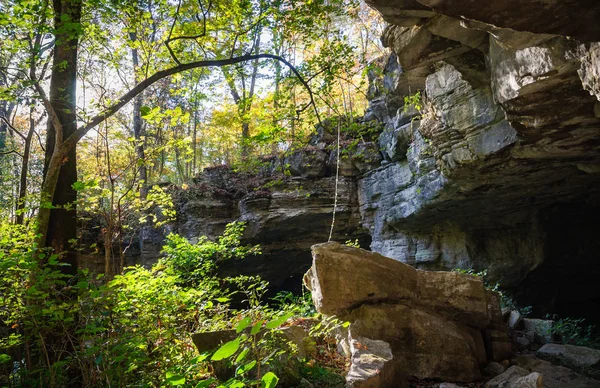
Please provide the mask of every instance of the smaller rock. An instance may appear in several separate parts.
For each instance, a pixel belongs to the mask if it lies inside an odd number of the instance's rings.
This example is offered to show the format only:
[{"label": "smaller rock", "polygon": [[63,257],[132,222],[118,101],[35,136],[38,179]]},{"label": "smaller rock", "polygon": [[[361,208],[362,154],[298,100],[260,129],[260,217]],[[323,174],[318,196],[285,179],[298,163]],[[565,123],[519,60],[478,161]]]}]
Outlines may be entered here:
[{"label": "smaller rock", "polygon": [[520,367],[515,365],[510,367],[503,373],[495,377],[484,385],[484,388],[499,388],[512,387],[511,383],[522,377],[526,376],[531,373]]},{"label": "smaller rock", "polygon": [[534,319],[529,319],[525,318],[523,321],[524,328],[523,331],[525,335],[530,342],[537,342],[543,344],[552,342],[552,328],[554,321],[550,320]]},{"label": "smaller rock", "polygon": [[441,383],[438,388],[463,388],[463,387],[452,383],[444,382],[445,383]]},{"label": "smaller rock", "polygon": [[515,344],[521,349],[524,349],[529,347],[531,343],[529,339],[527,337],[523,336],[517,336],[514,340]]},{"label": "smaller rock", "polygon": [[600,350],[593,349],[579,346],[558,344],[546,344],[537,351],[538,357],[559,363],[587,375],[596,378],[600,377]]},{"label": "smaller rock", "polygon": [[508,322],[507,322],[510,329],[516,329],[521,321],[522,318],[520,312],[516,310],[512,310],[509,314],[508,318]]},{"label": "smaller rock", "polygon": [[223,330],[221,331],[206,332],[200,333],[196,333],[192,334],[192,339],[194,344],[200,353],[216,350],[220,345],[224,343],[232,340],[237,337],[237,333],[233,330]]},{"label": "smaller rock", "polygon": [[534,372],[526,376],[518,378],[509,384],[506,388],[543,388],[543,381],[541,373]]},{"label": "smaller rock", "polygon": [[494,377],[503,373],[504,373],[506,368],[501,364],[497,362],[491,362],[484,368],[484,372],[487,376],[492,377]]},{"label": "smaller rock", "polygon": [[393,357],[390,345],[386,342],[379,340],[374,340],[363,337],[357,337],[351,341],[351,351],[352,353],[350,370],[346,378],[346,388],[353,388],[400,387],[407,382],[402,377],[396,363],[393,362]]},{"label": "smaller rock", "polygon": [[600,381],[583,376],[566,367],[555,365],[547,361],[543,360],[531,355],[523,355],[517,357],[511,361],[515,364],[525,369],[530,373],[535,372],[539,373],[543,375],[544,388],[596,388],[600,387]]},{"label": "smaller rock", "polygon": [[308,336],[307,331],[300,326],[293,325],[295,326],[290,326],[279,329],[278,331],[286,341],[292,342],[296,346],[297,350],[297,356],[301,358],[305,358],[316,353],[316,345],[314,339]]}]

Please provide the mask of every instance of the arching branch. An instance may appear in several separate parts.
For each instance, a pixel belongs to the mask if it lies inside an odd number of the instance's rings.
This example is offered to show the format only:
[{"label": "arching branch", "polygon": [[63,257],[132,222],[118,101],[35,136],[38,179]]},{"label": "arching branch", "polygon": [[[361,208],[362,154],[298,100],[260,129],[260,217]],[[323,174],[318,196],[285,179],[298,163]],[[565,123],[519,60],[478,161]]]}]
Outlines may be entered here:
[{"label": "arching branch", "polygon": [[120,98],[112,105],[105,110],[94,117],[86,124],[80,127],[64,141],[63,148],[64,153],[76,145],[85,135],[90,130],[119,111],[125,105],[147,88],[156,82],[166,77],[189,70],[197,68],[210,67],[221,67],[249,61],[264,59],[272,59],[280,62],[287,66],[308,92],[310,101],[309,105],[312,105],[318,122],[322,123],[316,106],[313,93],[309,85],[304,79],[297,69],[289,62],[280,56],[272,54],[248,54],[237,57],[217,60],[207,60],[188,63],[179,65],[163,70],[157,72],[148,78],[138,84]]}]

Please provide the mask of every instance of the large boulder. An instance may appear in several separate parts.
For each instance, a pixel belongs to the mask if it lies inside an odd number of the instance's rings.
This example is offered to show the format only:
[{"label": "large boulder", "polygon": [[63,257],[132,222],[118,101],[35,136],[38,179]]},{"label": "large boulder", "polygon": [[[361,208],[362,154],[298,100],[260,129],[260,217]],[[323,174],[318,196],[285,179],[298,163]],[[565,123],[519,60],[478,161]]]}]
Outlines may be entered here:
[{"label": "large boulder", "polygon": [[447,381],[468,382],[479,380],[481,376],[479,368],[490,360],[501,361],[512,356],[506,328],[502,321],[497,294],[486,289],[478,277],[452,272],[433,272],[418,270],[401,262],[370,252],[332,242],[312,246],[313,264],[305,278],[305,283],[312,292],[313,300],[318,311],[325,314],[333,315],[350,322],[351,338],[361,337],[384,341],[390,345],[397,365],[404,375],[421,379],[442,379]]}]

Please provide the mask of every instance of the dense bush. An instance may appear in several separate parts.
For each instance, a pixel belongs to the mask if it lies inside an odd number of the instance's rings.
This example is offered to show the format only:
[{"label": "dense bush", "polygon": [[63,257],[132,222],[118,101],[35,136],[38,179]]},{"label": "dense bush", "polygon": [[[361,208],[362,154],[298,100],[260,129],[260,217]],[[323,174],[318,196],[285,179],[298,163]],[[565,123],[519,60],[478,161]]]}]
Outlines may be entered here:
[{"label": "dense bush", "polygon": [[[202,237],[196,245],[175,234],[169,235],[163,250],[163,258],[149,270],[140,266],[130,267],[106,283],[101,275],[93,276],[84,271],[72,278],[61,273],[56,255],[46,257],[35,252],[34,237],[25,227],[0,224],[0,386],[50,387],[54,386],[123,387],[169,386],[210,387],[274,386],[278,380],[277,374],[291,365],[302,374],[339,381],[337,368],[325,367],[314,361],[307,363],[294,357],[294,346],[282,340],[276,329],[292,317],[311,316],[315,312],[308,294],[303,297],[281,294],[268,306],[263,299],[268,284],[257,277],[218,278],[215,273],[221,261],[260,253],[258,246],[244,246],[239,242],[244,229],[243,223],[229,224],[223,235],[214,242]],[[223,329],[237,330],[239,336],[212,354],[199,354],[191,340],[191,333]],[[214,373],[213,362],[227,362],[236,369],[234,377],[219,382]],[[241,294],[246,303],[244,310],[234,310],[228,302],[237,294]]]}]

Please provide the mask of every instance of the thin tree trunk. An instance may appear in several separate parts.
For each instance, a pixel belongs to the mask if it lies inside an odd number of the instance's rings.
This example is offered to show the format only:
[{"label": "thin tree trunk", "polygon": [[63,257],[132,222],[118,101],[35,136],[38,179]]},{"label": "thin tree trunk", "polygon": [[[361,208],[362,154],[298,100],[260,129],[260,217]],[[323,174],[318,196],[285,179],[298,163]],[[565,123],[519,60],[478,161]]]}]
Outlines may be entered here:
[{"label": "thin tree trunk", "polygon": [[30,107],[29,130],[25,139],[20,175],[19,195],[16,210],[16,224],[24,224],[25,198],[27,194],[27,178],[31,144],[35,128],[35,122],[33,115],[34,108]]}]

